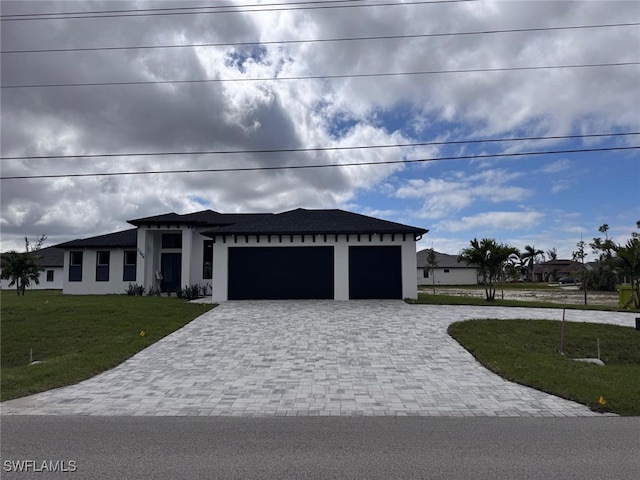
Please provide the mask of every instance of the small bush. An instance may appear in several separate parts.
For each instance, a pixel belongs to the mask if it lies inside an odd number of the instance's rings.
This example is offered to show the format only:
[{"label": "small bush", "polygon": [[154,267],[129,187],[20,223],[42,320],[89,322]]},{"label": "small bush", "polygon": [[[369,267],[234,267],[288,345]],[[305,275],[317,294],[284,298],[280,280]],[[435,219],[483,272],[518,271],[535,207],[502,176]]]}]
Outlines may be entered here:
[{"label": "small bush", "polygon": [[129,283],[126,292],[127,295],[134,296],[143,296],[145,291],[145,287],[136,283],[132,284],[133,283]]},{"label": "small bush", "polygon": [[198,284],[194,284],[189,286],[185,286],[182,290],[178,290],[177,293],[178,298],[180,298],[188,300],[192,300],[196,299],[200,297],[201,288]]},{"label": "small bush", "polygon": [[152,286],[152,287],[149,288],[148,293],[149,296],[160,296],[161,294],[161,290]]}]

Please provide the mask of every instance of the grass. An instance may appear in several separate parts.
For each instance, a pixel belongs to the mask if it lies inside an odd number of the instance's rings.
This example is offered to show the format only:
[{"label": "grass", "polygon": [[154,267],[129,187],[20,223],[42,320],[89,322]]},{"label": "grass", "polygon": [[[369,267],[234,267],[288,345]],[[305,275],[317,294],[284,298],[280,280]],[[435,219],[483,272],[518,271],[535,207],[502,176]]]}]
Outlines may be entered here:
[{"label": "grass", "polygon": [[610,311],[622,311],[626,312],[638,310],[625,310],[611,306],[601,305],[596,305],[570,304],[551,302],[512,300],[505,300],[497,299],[493,301],[488,301],[484,298],[468,296],[454,295],[444,295],[438,294],[434,295],[430,293],[418,292],[418,300],[408,300],[408,303],[417,304],[450,305],[496,306],[517,307],[544,308],[567,309]]},{"label": "grass", "polygon": [[[508,380],[584,404],[595,411],[640,416],[640,332],[630,327],[570,322],[565,323],[565,341],[564,356],[559,353],[561,322],[548,320],[491,320],[460,321],[449,326],[449,333],[483,365]],[[605,367],[572,360],[576,358],[597,358],[597,338],[600,343],[601,357]],[[601,405],[601,397],[606,403]]]},{"label": "grass", "polygon": [[[212,304],[192,304],[174,297],[139,297],[120,295],[63,296],[59,291],[42,291],[28,291],[24,297],[18,297],[14,291],[1,291],[0,388],[0,400],[8,400],[58,387],[76,383],[113,367],[212,308]],[[34,360],[42,363],[30,364],[30,350]]]}]

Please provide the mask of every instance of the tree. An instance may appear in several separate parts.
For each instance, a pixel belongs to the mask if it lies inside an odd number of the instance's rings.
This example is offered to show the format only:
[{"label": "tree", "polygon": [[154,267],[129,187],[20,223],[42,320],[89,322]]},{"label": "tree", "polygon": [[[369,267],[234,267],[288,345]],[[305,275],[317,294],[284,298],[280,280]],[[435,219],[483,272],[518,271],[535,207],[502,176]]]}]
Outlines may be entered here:
[{"label": "tree", "polygon": [[576,251],[572,252],[572,260],[581,263],[580,269],[578,273],[578,278],[582,283],[583,288],[584,292],[584,304],[587,305],[587,290],[586,273],[586,269],[584,264],[584,260],[588,254],[585,251],[585,243],[582,239],[575,245],[579,248]]},{"label": "tree", "polygon": [[17,295],[24,295],[26,288],[30,286],[32,282],[39,285],[39,275],[43,268],[39,267],[36,262],[38,258],[36,254],[46,239],[46,235],[42,235],[38,240],[34,247],[30,248],[29,241],[25,236],[25,253],[20,253],[15,251],[11,251],[3,254],[1,260],[2,278],[11,280],[9,286],[16,286]]},{"label": "tree", "polygon": [[549,260],[556,260],[557,258],[557,250],[554,246],[554,248],[547,250],[545,253]]},{"label": "tree", "polygon": [[527,271],[529,275],[529,278],[532,282],[534,279],[533,277],[536,260],[541,255],[544,259],[544,251],[539,249],[535,250],[535,246],[525,245],[525,251],[521,254],[521,258],[523,263],[526,267]]},{"label": "tree", "polygon": [[474,265],[479,271],[483,278],[483,282],[487,301],[495,301],[495,280],[498,279],[502,272],[504,264],[511,255],[519,252],[516,248],[507,244],[499,243],[494,239],[484,238],[479,242],[475,237],[470,243],[470,247],[463,249],[458,257],[458,261],[464,262],[468,265]]},{"label": "tree", "polygon": [[438,265],[437,258],[435,252],[433,248],[431,248],[427,256],[427,261],[428,269],[432,276],[433,294],[436,295],[435,286],[435,270]]},{"label": "tree", "polygon": [[[629,279],[632,286],[632,294],[631,299],[634,303],[634,308],[640,309],[640,235],[634,231],[631,239],[623,246],[615,246],[616,260],[616,265],[621,273]],[[637,221],[637,227],[640,228],[640,221]]]},{"label": "tree", "polygon": [[608,291],[615,291],[616,287],[616,276],[615,272],[616,266],[616,262],[614,257],[616,246],[612,238],[608,237],[609,228],[608,224],[603,224],[598,229],[600,232],[605,234],[605,240],[599,237],[593,238],[593,242],[588,245],[592,248],[594,254],[598,256],[597,264],[586,276],[586,280],[588,284],[588,288],[593,290]]},{"label": "tree", "polygon": [[524,268],[519,253],[514,253],[509,256],[505,264],[504,270],[506,274],[508,279],[515,280],[519,280],[523,277],[521,276],[526,272],[526,268]]}]

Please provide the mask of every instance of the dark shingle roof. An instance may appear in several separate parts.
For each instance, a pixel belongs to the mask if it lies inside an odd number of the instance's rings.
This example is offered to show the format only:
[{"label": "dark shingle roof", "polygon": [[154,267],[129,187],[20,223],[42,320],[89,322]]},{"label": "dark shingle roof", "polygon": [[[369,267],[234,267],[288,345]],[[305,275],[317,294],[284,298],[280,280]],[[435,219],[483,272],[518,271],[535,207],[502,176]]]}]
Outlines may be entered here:
[{"label": "dark shingle roof", "polygon": [[[64,263],[64,250],[55,246],[50,246],[52,247],[47,247],[36,250],[29,253],[35,257],[35,262],[38,266],[43,267],[62,267]],[[1,255],[7,254],[10,252],[6,252]]]},{"label": "dark shingle roof", "polygon": [[103,247],[107,248],[128,247],[135,248],[137,245],[137,229],[131,229],[83,239],[74,240],[57,245],[57,247],[65,249],[74,248],[90,248]]},{"label": "dark shingle roof", "polygon": [[203,233],[211,237],[219,235],[292,234],[336,234],[403,233],[421,235],[428,232],[428,230],[379,219],[338,209],[326,210],[309,210],[301,208],[277,214],[265,216],[210,230]]},{"label": "dark shingle roof", "polygon": [[222,226],[273,215],[269,213],[224,214],[211,210],[202,211],[181,215],[173,212],[165,214],[137,219],[127,221],[134,226],[166,224],[173,225],[186,225],[209,226],[213,227]]},{"label": "dark shingle roof", "polygon": [[33,253],[36,257],[36,264],[42,267],[62,267],[64,263],[64,250],[55,246],[43,248]]},{"label": "dark shingle roof", "polygon": [[[435,268],[474,268],[474,265],[468,265],[462,262],[458,262],[456,255],[445,254],[443,253],[435,252],[437,267]],[[425,249],[417,252],[417,268],[429,268],[428,261],[427,259],[429,254],[430,249]]]}]

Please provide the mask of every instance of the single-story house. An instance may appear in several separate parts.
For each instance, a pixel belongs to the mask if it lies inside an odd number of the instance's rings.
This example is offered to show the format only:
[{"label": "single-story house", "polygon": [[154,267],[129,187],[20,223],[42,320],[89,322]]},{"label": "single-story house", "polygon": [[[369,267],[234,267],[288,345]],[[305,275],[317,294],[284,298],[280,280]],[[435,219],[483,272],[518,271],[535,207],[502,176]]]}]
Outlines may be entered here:
[{"label": "single-story house", "polygon": [[[31,282],[28,290],[58,289],[62,289],[64,275],[63,271],[64,261],[64,250],[54,246],[39,249],[30,253],[35,257],[35,262],[42,270],[39,277],[39,284],[35,284],[35,282]],[[4,290],[14,288],[15,286],[9,287],[11,279],[0,279],[0,288]]]},{"label": "single-story house", "polygon": [[557,282],[560,278],[567,277],[574,277],[577,272],[582,268],[582,264],[573,260],[561,259],[554,259],[534,265],[534,273],[533,277],[535,282]]},{"label": "single-story house", "polygon": [[453,255],[436,252],[434,251],[437,265],[431,272],[428,261],[430,249],[425,249],[417,252],[417,277],[418,285],[459,285],[474,285],[478,284],[478,274],[477,269],[457,260],[457,255]]},{"label": "single-story house", "polygon": [[213,301],[252,299],[314,299],[415,298],[417,294],[415,244],[427,230],[341,210],[310,210],[301,208],[277,214],[226,214],[208,210],[183,215],[171,213],[127,221],[136,228],[57,245],[64,250],[64,269],[63,294],[94,294],[123,293],[130,283],[170,293],[188,285],[209,286],[212,290]]}]

